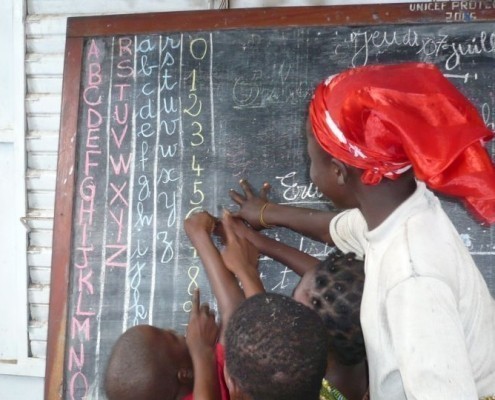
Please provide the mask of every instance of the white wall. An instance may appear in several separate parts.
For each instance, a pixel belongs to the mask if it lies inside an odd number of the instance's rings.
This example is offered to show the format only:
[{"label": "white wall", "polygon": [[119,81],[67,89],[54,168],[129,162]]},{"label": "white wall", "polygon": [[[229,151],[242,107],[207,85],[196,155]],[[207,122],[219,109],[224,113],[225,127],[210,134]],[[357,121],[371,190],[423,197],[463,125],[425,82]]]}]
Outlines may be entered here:
[{"label": "white wall", "polygon": [[[26,20],[23,26],[19,13],[24,11],[21,0],[0,0],[0,54],[11,54],[13,45],[19,57],[14,57],[15,64],[2,63],[0,74],[5,78],[0,84],[0,145],[15,148],[3,162],[13,164],[11,172],[0,168],[0,187],[15,185],[21,195],[27,195],[27,208],[22,204],[16,206],[29,229],[29,247],[23,240],[19,215],[6,215],[12,219],[9,225],[3,218],[0,227],[0,238],[5,237],[15,240],[20,249],[8,259],[4,257],[0,261],[0,282],[4,282],[5,288],[0,287],[0,303],[16,311],[10,318],[18,329],[21,323],[22,335],[4,325],[0,326],[0,340],[6,336],[9,341],[0,343],[0,400],[41,400],[43,396],[43,380],[46,343],[52,237],[59,121],[66,17],[77,15],[90,15],[197,9],[203,9],[220,4],[222,0],[149,0],[145,1],[125,0],[102,1],[98,0],[26,0]],[[230,8],[375,3],[380,1],[364,0],[308,0],[304,1],[288,0],[230,0]],[[24,80],[14,76],[25,67],[25,90]],[[17,364],[1,362],[17,355]],[[0,214],[11,206],[0,202]],[[3,199],[18,203],[20,196]],[[27,162],[24,170],[24,145],[27,152]],[[404,0],[387,0],[380,3],[405,2]],[[23,48],[25,39],[26,49],[25,63]],[[23,173],[17,173],[20,165]],[[10,285],[12,278],[17,284]],[[24,124],[24,116],[27,123],[26,130]],[[27,187],[24,191],[24,181]]]},{"label": "white wall", "polygon": [[0,375],[0,399],[5,400],[43,400],[44,379],[40,377],[33,377],[9,375]]}]

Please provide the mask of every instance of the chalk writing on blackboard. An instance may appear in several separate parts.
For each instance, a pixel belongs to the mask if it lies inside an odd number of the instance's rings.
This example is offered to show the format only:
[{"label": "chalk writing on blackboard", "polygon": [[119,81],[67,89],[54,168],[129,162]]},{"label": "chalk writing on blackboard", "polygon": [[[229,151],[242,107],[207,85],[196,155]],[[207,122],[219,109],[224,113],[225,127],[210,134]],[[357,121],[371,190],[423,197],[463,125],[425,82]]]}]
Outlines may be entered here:
[{"label": "chalk writing on blackboard", "polygon": [[[152,34],[99,36],[84,38],[76,141],[75,182],[66,354],[64,366],[64,398],[104,398],[101,381],[110,349],[117,336],[130,326],[147,323],[183,331],[188,319],[191,292],[200,285],[206,300],[214,303],[201,263],[183,232],[182,221],[193,212],[204,209],[219,215],[222,207],[233,207],[227,190],[237,187],[239,178],[247,178],[258,188],[266,180],[272,184],[272,198],[280,203],[321,208],[331,207],[309,179],[304,131],[307,106],[313,87],[326,76],[352,66],[413,60],[433,62],[476,104],[488,126],[495,127],[494,63],[495,33],[492,22],[468,24],[435,24],[346,27],[296,27],[272,29],[260,28],[221,31],[161,32]],[[444,199],[445,207],[495,294],[495,276],[492,265],[495,253],[494,228],[483,227],[471,219],[459,204]],[[260,261],[260,273],[268,289],[290,294],[298,279],[292,272],[264,256]],[[278,228],[268,234],[322,259],[332,249]]]}]

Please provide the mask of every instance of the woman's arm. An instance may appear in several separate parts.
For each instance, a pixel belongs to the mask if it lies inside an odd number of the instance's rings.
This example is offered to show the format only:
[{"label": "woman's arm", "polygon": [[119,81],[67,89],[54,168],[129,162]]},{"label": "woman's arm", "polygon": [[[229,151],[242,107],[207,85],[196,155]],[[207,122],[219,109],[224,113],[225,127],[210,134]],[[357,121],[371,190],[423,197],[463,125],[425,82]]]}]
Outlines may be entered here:
[{"label": "woman's arm", "polygon": [[244,179],[240,181],[240,185],[243,190],[243,195],[233,190],[230,191],[230,197],[239,205],[240,209],[234,215],[242,218],[248,222],[254,229],[259,230],[272,226],[280,226],[285,227],[315,240],[332,245],[333,243],[329,231],[329,226],[331,219],[337,214],[332,212],[277,204],[268,201],[267,195],[270,185],[265,183],[260,191],[259,196],[255,195],[248,181]]},{"label": "woman's arm", "polygon": [[319,259],[288,245],[267,236],[249,227],[237,218],[231,224],[238,236],[244,237],[256,247],[259,252],[277,261],[286,266],[300,276],[301,276],[319,262]]}]

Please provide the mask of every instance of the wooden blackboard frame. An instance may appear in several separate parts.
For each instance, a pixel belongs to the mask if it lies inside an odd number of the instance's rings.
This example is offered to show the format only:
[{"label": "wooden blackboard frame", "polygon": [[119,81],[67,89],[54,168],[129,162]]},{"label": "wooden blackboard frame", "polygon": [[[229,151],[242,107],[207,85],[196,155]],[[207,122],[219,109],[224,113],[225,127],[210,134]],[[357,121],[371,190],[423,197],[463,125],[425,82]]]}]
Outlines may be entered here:
[{"label": "wooden blackboard frame", "polygon": [[146,34],[150,33],[253,28],[323,26],[359,26],[363,25],[448,23],[452,22],[495,21],[495,9],[490,7],[494,2],[467,1],[459,2],[442,2],[377,5],[271,8],[183,12],[68,18],[62,94],[62,103],[56,190],[51,277],[50,310],[49,319],[45,385],[45,400],[62,399],[68,312],[71,244],[73,230],[76,153],[76,142],[80,93],[81,71],[84,39],[88,37],[127,34]]}]

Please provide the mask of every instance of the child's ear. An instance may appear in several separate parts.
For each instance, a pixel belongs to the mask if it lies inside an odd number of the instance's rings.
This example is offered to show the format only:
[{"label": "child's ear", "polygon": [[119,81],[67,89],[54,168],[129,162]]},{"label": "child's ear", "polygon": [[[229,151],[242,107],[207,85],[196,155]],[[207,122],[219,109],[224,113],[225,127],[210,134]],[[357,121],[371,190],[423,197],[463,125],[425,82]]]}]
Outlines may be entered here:
[{"label": "child's ear", "polygon": [[227,389],[229,389],[230,400],[248,400],[248,397],[244,396],[244,394],[239,386],[235,380],[230,376],[229,372],[226,367],[223,370],[223,376],[227,385]]},{"label": "child's ear", "polygon": [[[227,386],[229,390],[230,399],[233,400],[250,400],[250,397],[244,393],[240,387],[235,380],[236,379],[232,379],[228,373],[224,373]],[[225,369],[224,372],[226,371]]]},{"label": "child's ear", "polygon": [[331,162],[332,166],[337,177],[337,184],[340,185],[344,185],[347,181],[349,172],[347,167],[344,163],[339,160],[332,158]]},{"label": "child's ear", "polygon": [[193,382],[194,375],[193,370],[192,368],[182,367],[177,371],[177,378],[179,382],[180,383],[186,385],[192,384]]}]

